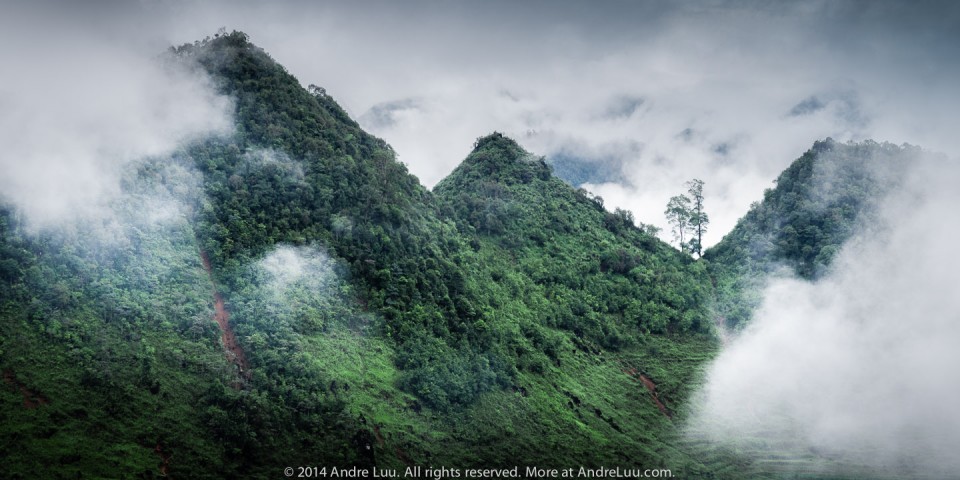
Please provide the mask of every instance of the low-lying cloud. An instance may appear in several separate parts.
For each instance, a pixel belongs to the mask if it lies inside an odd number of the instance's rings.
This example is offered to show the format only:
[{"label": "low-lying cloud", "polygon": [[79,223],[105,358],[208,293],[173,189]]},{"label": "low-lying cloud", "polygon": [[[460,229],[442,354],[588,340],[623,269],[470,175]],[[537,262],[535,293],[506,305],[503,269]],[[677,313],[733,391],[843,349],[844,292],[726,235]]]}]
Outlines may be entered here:
[{"label": "low-lying cloud", "polygon": [[316,300],[328,295],[340,285],[340,276],[336,273],[334,261],[325,253],[318,248],[303,246],[279,245],[266,254],[263,258],[251,266],[251,272],[258,280],[257,282],[273,303],[278,307],[291,308],[290,302],[294,297],[304,301]]},{"label": "low-lying cloud", "polygon": [[246,278],[241,287],[231,293],[231,301],[237,318],[242,322],[252,320],[261,325],[272,324],[278,327],[286,326],[303,333],[317,333],[337,326],[362,329],[369,324],[372,317],[359,311],[353,300],[350,288],[344,280],[344,267],[329,256],[321,246],[297,246],[281,244],[265,253],[261,259],[246,266],[243,274]]},{"label": "low-lying cloud", "polygon": [[303,183],[305,179],[305,175],[302,163],[293,159],[284,152],[271,149],[255,149],[244,153],[243,158],[243,163],[239,165],[239,169],[248,170],[252,168],[257,169],[267,169],[282,173],[285,177],[299,183]]},{"label": "low-lying cloud", "polygon": [[840,465],[856,465],[915,475],[955,475],[960,468],[960,414],[955,406],[960,404],[960,348],[960,298],[955,293],[957,273],[948,259],[960,226],[952,212],[960,202],[960,194],[953,184],[960,178],[960,164],[951,160],[927,158],[916,161],[899,189],[886,199],[878,221],[849,242],[836,260],[833,271],[817,284],[791,279],[772,280],[752,324],[722,352],[710,369],[701,404],[689,424],[692,434],[735,446],[759,459],[786,451],[799,455],[815,455],[823,461],[819,468],[836,468]]},{"label": "low-lying cloud", "polygon": [[6,46],[0,53],[5,72],[0,91],[0,198],[14,202],[26,215],[31,227],[44,227],[79,218],[98,217],[119,192],[122,168],[147,157],[169,154],[185,142],[208,135],[227,133],[232,128],[231,101],[217,93],[207,77],[184,63],[161,55],[163,48],[152,50],[61,21],[52,21],[44,25],[52,30],[48,34],[25,30],[25,25],[15,25],[16,16],[0,21],[0,38]]}]

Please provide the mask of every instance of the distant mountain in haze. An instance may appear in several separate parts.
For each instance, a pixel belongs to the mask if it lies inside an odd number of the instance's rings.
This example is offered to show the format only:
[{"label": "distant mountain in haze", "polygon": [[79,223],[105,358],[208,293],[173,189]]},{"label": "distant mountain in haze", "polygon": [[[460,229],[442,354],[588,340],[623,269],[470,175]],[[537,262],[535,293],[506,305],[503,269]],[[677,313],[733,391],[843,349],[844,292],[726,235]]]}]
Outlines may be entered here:
[{"label": "distant mountain in haze", "polygon": [[710,262],[713,276],[718,279],[719,312],[730,326],[744,325],[759,302],[759,291],[766,277],[780,272],[814,281],[828,271],[834,257],[853,233],[875,225],[879,205],[887,193],[896,188],[911,165],[925,153],[920,148],[867,141],[859,143],[840,143],[828,139],[817,143],[793,163],[775,180],[776,187],[765,191],[762,201],[754,203],[749,211],[719,243],[705,252],[704,258]]}]

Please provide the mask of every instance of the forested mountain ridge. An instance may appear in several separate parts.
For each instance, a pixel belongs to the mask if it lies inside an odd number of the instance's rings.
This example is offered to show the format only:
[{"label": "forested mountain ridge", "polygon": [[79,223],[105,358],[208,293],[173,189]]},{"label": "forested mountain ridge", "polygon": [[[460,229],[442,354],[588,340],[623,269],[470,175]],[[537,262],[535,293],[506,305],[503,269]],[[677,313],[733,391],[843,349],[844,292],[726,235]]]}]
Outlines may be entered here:
[{"label": "forested mountain ridge", "polygon": [[[124,171],[123,195],[108,208],[109,222],[82,222],[36,233],[25,228],[17,208],[6,204],[0,212],[0,364],[6,388],[0,390],[0,459],[9,478],[27,478],[42,470],[54,477],[221,477],[276,478],[285,466],[310,465],[509,467],[517,465],[670,467],[676,476],[703,473],[735,478],[743,460],[725,452],[706,458],[682,442],[677,427],[706,364],[720,346],[713,330],[715,287],[739,296],[735,276],[751,270],[736,261],[751,240],[750,217],[700,262],[637,227],[628,211],[607,212],[599,200],[558,180],[547,163],[497,132],[478,139],[471,154],[431,192],[410,175],[385,142],[363,131],[321,87],[306,88],[242,33],[236,32],[172,49],[171,58],[205,71],[220,91],[234,100],[236,129],[233,134],[196,140],[168,157],[143,159]],[[225,335],[213,320],[215,313],[229,326],[239,349],[224,349]],[[763,239],[778,235],[800,219],[763,225]],[[158,221],[143,217],[159,201],[174,213]]]},{"label": "forested mountain ridge", "polygon": [[618,330],[624,328],[633,339],[638,332],[656,333],[709,332],[708,300],[710,293],[702,266],[636,226],[631,214],[619,209],[612,213],[605,211],[599,201],[584,191],[578,191],[553,176],[545,161],[526,152],[512,140],[495,133],[478,140],[474,150],[458,168],[436,186],[435,193],[446,213],[493,251],[486,263],[497,258],[512,257],[534,284],[548,288],[546,296],[555,307],[570,307],[574,313],[559,315],[564,318],[598,315],[595,319],[571,329],[579,336],[585,336],[606,348],[614,349],[624,339]]},{"label": "forested mountain ridge", "polygon": [[[481,183],[503,185],[505,209],[429,192],[397,161],[388,145],[362,131],[321,88],[306,88],[239,32],[172,49],[174,59],[204,69],[221,92],[235,99],[235,133],[196,141],[165,158],[144,159],[127,169],[123,194],[107,214],[116,230],[98,233],[99,223],[87,222],[35,234],[24,228],[15,206],[4,209],[2,336],[0,362],[10,387],[2,392],[4,459],[13,478],[24,477],[44,465],[55,465],[56,475],[218,477],[233,473],[256,477],[275,477],[281,466],[309,464],[507,466],[520,464],[685,465],[696,461],[670,444],[671,420],[716,342],[706,333],[705,271],[695,262],[635,228],[626,214],[608,214],[592,200],[558,180],[540,159],[467,175],[471,164],[488,154],[509,162],[531,156],[498,134],[478,140],[478,149],[445,184],[460,184],[464,195],[482,195]],[[158,194],[169,204],[174,218],[153,223],[139,215]],[[516,234],[473,223],[474,211],[499,214]],[[236,347],[224,352],[226,336],[212,319],[215,309],[235,337]],[[515,247],[522,248],[522,271],[507,255]],[[576,276],[563,271],[571,259],[578,265]],[[697,287],[683,293],[670,291],[673,284]],[[595,240],[604,246],[596,252],[584,247]]]}]

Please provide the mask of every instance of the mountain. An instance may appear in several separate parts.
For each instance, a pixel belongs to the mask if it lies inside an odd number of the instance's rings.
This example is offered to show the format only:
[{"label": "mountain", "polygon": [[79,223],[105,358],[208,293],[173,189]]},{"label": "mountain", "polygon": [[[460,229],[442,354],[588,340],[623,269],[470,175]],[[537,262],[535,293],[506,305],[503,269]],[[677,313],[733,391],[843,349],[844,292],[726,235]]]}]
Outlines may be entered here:
[{"label": "mountain", "polygon": [[887,194],[899,185],[908,167],[924,154],[921,148],[868,141],[844,144],[828,139],[817,142],[775,179],[776,187],[765,191],[762,201],[754,203],[748,212],[719,243],[706,251],[704,257],[711,266],[711,274],[717,281],[718,311],[729,327],[744,326],[759,303],[762,287],[769,276],[779,274],[794,275],[807,280],[816,280],[829,271],[832,259],[854,232],[863,230],[875,224],[879,206]]},{"label": "mountain", "polygon": [[[197,140],[168,157],[144,159],[124,172],[123,197],[111,205],[104,222],[82,222],[32,234],[13,205],[2,214],[2,334],[0,360],[7,387],[1,394],[3,457],[10,478],[26,477],[44,467],[55,475],[220,477],[226,475],[272,477],[286,465],[468,466],[684,464],[696,461],[672,445],[673,423],[700,367],[718,344],[709,333],[709,284],[703,266],[636,228],[628,213],[607,214],[595,200],[555,178],[548,166],[499,134],[481,138],[462,166],[431,193],[406,171],[387,144],[363,131],[321,87],[306,88],[239,31],[170,50],[169,58],[207,71],[220,92],[234,98],[236,130],[232,135]],[[153,220],[141,214],[159,206],[170,214]]]},{"label": "mountain", "polygon": [[[492,437],[516,450],[510,463],[564,464],[575,458],[586,464],[689,462],[689,458],[670,444],[669,437],[675,433],[671,422],[701,364],[717,346],[709,333],[709,282],[701,265],[637,228],[626,213],[606,213],[596,200],[554,177],[544,160],[529,154],[511,140],[497,133],[478,139],[473,152],[433,190],[445,216],[454,219],[460,231],[471,237],[472,262],[471,279],[481,293],[481,301],[492,314],[484,321],[516,364],[515,387],[521,397],[497,407],[508,413],[512,424],[526,427]],[[495,442],[478,442],[468,448],[484,451],[485,458],[496,458]],[[492,427],[478,424],[477,428],[489,431]],[[490,411],[479,418],[495,418]]]},{"label": "mountain", "polygon": [[831,250],[841,245],[883,184],[861,177],[867,162],[861,150],[898,157],[898,146],[820,142],[781,176],[777,186],[700,262],[662,242],[624,211],[606,212],[600,200],[557,179],[550,165],[498,132],[479,138],[467,158],[431,191],[421,186],[383,141],[363,131],[321,87],[306,88],[242,33],[235,32],[171,49],[167,59],[199,69],[235,104],[233,134],[195,140],[169,156],[142,159],[122,172],[122,193],[97,218],[33,232],[14,204],[0,207],[0,363],[5,385],[0,390],[0,455],[6,477],[105,477],[276,478],[286,466],[435,467],[616,467],[670,468],[675,476],[706,474],[734,479],[748,462],[733,452],[705,450],[684,440],[680,428],[706,365],[721,347],[714,325],[719,315],[742,322],[749,314],[748,286],[781,262],[812,279],[829,264]]}]

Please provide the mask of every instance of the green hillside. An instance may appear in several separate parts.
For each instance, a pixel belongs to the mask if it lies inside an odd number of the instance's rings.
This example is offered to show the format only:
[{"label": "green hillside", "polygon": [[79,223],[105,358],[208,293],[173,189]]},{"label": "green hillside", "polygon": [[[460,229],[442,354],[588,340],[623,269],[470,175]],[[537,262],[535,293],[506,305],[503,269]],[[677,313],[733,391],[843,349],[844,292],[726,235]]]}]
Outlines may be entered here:
[{"label": "green hillside", "polygon": [[[674,423],[701,367],[717,347],[709,332],[709,284],[703,266],[634,227],[629,214],[609,214],[590,198],[553,177],[550,168],[498,134],[483,138],[463,165],[431,194],[396,160],[390,146],[362,131],[321,88],[306,89],[240,32],[170,50],[171,58],[207,69],[221,92],[235,98],[235,134],[195,142],[168,158],[148,159],[129,169],[121,198],[110,213],[112,232],[70,232],[70,228],[99,230],[96,223],[34,233],[24,230],[13,206],[3,210],[3,314],[0,364],[4,370],[2,452],[11,477],[27,477],[41,465],[53,465],[54,476],[224,476],[275,476],[283,466],[319,464],[401,466],[632,465],[681,467],[694,460],[672,446]],[[176,205],[174,218],[153,222],[140,218],[158,191]]]}]

